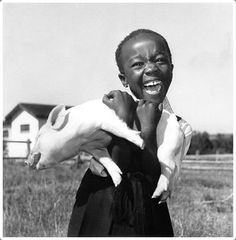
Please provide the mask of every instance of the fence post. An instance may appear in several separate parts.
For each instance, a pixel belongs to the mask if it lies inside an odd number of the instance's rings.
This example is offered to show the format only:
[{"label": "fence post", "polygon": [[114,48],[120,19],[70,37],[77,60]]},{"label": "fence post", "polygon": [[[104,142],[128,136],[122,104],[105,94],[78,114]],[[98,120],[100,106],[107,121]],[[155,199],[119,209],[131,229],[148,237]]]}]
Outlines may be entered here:
[{"label": "fence post", "polygon": [[200,160],[199,159],[200,150],[198,148],[195,153],[196,160]]},{"label": "fence post", "polygon": [[220,155],[219,157],[220,152],[218,148],[216,151],[215,159],[216,161],[220,160]]},{"label": "fence post", "polygon": [[29,138],[27,141],[27,149],[28,153],[27,154],[27,158],[30,154],[30,146],[31,142]]}]

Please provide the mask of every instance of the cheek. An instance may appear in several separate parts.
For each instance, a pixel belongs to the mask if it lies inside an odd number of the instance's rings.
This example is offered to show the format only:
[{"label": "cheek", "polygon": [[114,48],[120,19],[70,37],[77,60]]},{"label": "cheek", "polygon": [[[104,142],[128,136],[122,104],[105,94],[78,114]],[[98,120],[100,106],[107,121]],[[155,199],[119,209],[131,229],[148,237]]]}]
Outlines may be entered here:
[{"label": "cheek", "polygon": [[41,153],[44,154],[48,153],[52,148],[53,146],[52,142],[53,143],[52,139],[48,136],[45,136],[41,139],[40,140],[39,148]]},{"label": "cheek", "polygon": [[170,84],[172,79],[172,71],[167,67],[162,69],[163,78],[165,81],[164,82],[166,87],[169,87]]},{"label": "cheek", "polygon": [[129,84],[135,87],[140,87],[142,83],[142,73],[140,72],[129,72],[131,73],[127,74],[127,77]]},{"label": "cheek", "polygon": [[130,89],[134,94],[135,92],[136,97],[139,97],[137,98],[141,97],[142,89],[142,88],[139,83],[133,82],[132,81],[129,85]]},{"label": "cheek", "polygon": [[163,73],[166,77],[171,78],[172,76],[172,68],[169,66],[165,66],[167,67],[164,67],[162,71],[163,71]]}]

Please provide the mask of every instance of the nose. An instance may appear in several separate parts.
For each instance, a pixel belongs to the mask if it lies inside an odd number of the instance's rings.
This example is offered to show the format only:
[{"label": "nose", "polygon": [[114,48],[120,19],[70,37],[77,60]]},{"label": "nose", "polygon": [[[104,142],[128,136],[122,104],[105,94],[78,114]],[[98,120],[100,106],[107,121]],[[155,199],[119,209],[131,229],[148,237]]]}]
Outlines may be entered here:
[{"label": "nose", "polygon": [[41,155],[41,153],[39,152],[35,153],[33,153],[25,162],[25,164],[32,168],[35,168],[36,164],[39,162]]},{"label": "nose", "polygon": [[151,62],[148,62],[146,65],[145,70],[145,74],[148,76],[150,76],[154,74],[159,71],[159,70],[155,63]]}]

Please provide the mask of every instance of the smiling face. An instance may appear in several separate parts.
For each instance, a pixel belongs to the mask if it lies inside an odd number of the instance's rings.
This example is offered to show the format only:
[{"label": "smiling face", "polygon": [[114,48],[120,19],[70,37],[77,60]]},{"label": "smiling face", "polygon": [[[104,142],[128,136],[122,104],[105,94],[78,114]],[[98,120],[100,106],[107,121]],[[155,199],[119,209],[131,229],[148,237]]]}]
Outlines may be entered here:
[{"label": "smiling face", "polygon": [[133,93],[138,99],[144,99],[149,100],[153,102],[159,103],[163,101],[165,97],[169,87],[172,79],[172,75],[173,65],[171,62],[167,46],[162,38],[150,33],[142,33],[130,39],[122,45],[121,58],[121,62],[123,69],[123,73],[120,73],[119,76],[124,86],[129,85],[130,89]]}]

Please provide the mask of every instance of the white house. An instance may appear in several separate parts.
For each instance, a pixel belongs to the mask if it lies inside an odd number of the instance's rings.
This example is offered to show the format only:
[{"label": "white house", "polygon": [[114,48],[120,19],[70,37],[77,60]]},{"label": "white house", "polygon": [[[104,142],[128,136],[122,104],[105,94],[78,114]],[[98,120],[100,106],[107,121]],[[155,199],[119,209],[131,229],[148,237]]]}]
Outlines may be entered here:
[{"label": "white house", "polygon": [[[31,141],[31,149],[34,144],[37,133],[39,129],[46,121],[49,113],[55,105],[34,104],[30,103],[19,103],[15,108],[6,115],[5,120],[3,124],[3,139],[7,141],[7,153],[8,157],[26,157],[28,154],[29,149],[28,149],[26,141],[29,140]],[[12,141],[18,141],[16,142],[10,142]]]}]

